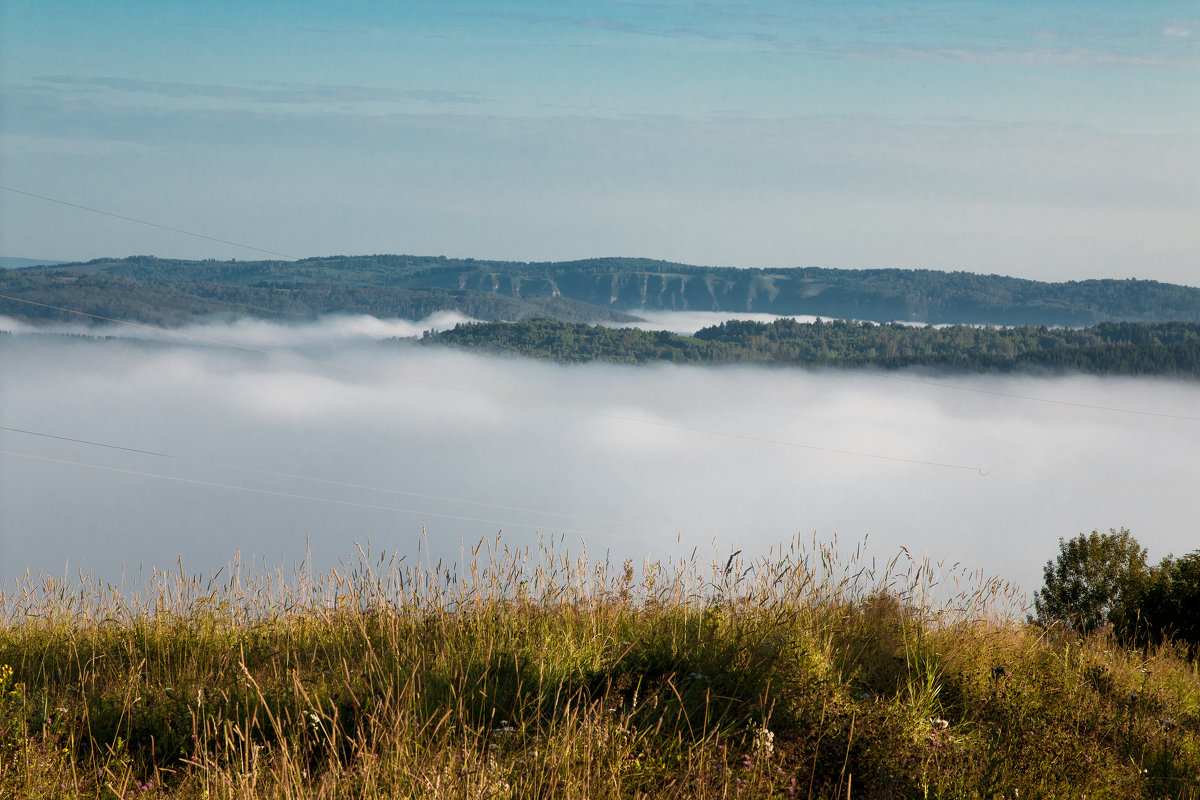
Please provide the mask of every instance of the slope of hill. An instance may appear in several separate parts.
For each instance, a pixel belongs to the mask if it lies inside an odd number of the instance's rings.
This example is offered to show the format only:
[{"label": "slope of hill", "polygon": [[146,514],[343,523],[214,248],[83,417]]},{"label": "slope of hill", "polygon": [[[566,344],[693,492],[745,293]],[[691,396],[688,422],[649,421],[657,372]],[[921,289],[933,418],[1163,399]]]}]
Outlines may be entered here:
[{"label": "slope of hill", "polygon": [[548,317],[571,322],[616,322],[637,320],[632,315],[559,296],[514,297],[491,292],[431,287],[364,286],[304,281],[248,284],[235,282],[140,279],[94,271],[24,269],[0,271],[0,294],[21,300],[0,298],[0,315],[28,322],[89,322],[89,318],[53,308],[69,308],[89,315],[166,326],[179,325],[212,315],[277,319],[312,318],[326,313],[369,314],[383,318],[421,319],[439,311],[455,310],[473,318],[519,320]]},{"label": "slope of hill", "polygon": [[[164,294],[178,298],[171,305],[209,314],[215,304],[234,314],[293,315],[345,312],[408,315],[451,309],[485,319],[522,319],[540,315],[571,321],[617,320],[642,311],[679,310],[811,315],[883,322],[897,320],[942,323],[1075,326],[1124,321],[1200,321],[1200,289],[1146,280],[1095,280],[1048,283],[1002,276],[928,270],[794,268],[773,270],[694,266],[646,259],[606,258],[567,262],[521,263],[406,255],[324,256],[296,261],[181,261],[142,256],[21,270],[21,277],[47,296],[64,297],[86,286],[96,298],[112,291],[135,298],[143,287],[147,295]],[[8,286],[14,277],[0,275],[0,286]],[[0,313],[18,315],[10,306],[0,306]]]},{"label": "slope of hill", "polygon": [[61,261],[15,257],[0,257],[0,268],[7,269],[18,269],[32,267],[46,267],[66,263]]}]

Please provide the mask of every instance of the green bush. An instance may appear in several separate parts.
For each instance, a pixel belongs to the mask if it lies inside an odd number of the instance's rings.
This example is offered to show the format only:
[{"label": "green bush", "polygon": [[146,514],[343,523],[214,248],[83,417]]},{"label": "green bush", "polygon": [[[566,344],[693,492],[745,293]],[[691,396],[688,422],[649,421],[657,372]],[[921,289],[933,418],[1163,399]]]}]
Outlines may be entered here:
[{"label": "green bush", "polygon": [[1035,596],[1036,621],[1043,625],[1064,624],[1081,634],[1087,634],[1108,625],[1124,644],[1157,645],[1174,642],[1194,654],[1200,643],[1200,549],[1179,558],[1169,555],[1156,566],[1146,566],[1146,552],[1126,528],[1103,533],[1080,534],[1071,540],[1060,540],[1060,553],[1055,561],[1047,562],[1044,571],[1045,585]]},{"label": "green bush", "polygon": [[1127,528],[1101,533],[1096,531],[1060,541],[1060,553],[1056,560],[1047,562],[1044,569],[1044,587],[1035,594],[1034,602],[1038,621],[1044,624],[1065,623],[1078,632],[1086,634],[1110,623],[1117,632],[1128,632],[1136,625],[1139,604],[1147,581],[1146,550],[1140,546]]},{"label": "green bush", "polygon": [[1148,641],[1155,643],[1172,640],[1184,645],[1194,654],[1200,643],[1200,549],[1179,558],[1168,556],[1158,566],[1151,570],[1139,603],[1141,629]]}]

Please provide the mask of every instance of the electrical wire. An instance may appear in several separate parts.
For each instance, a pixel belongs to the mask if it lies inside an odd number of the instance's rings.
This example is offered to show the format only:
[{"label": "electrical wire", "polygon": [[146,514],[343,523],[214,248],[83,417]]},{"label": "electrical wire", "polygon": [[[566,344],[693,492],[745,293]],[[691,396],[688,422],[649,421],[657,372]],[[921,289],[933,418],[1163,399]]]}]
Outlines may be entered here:
[{"label": "electrical wire", "polygon": [[518,527],[539,530],[543,527],[552,527],[557,532],[580,535],[630,539],[641,539],[640,535],[550,526],[541,526],[529,523],[498,520],[376,504],[224,483],[89,463],[0,449],[0,455],[134,476],[241,492],[373,510],[510,527]]},{"label": "electrical wire", "polygon": [[297,257],[253,246],[214,237],[182,229],[164,225],[95,208],[5,186],[0,186],[0,189],[33,198],[119,219],[215,242],[296,261]]},{"label": "electrical wire", "polygon": [[590,522],[660,531],[663,527],[650,524],[544,510],[535,508],[498,504],[415,492],[397,489],[284,472],[243,465],[220,462],[58,435],[6,426],[0,426],[0,430],[25,435],[171,460],[179,462],[315,483],[343,488],[397,495],[439,502],[445,502],[568,519],[586,520]]}]

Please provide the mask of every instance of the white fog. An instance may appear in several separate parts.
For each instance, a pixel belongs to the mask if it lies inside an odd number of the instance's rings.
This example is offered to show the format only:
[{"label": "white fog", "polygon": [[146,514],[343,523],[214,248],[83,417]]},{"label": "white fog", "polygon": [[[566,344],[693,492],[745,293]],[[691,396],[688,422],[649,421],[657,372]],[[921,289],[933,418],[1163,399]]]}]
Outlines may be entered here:
[{"label": "white fog", "polygon": [[[868,553],[885,560],[901,548],[1005,578],[1031,592],[1041,584],[1041,565],[1057,553],[1057,539],[1097,528],[1128,526],[1155,559],[1196,549],[1200,486],[1196,457],[1200,384],[1148,379],[957,377],[917,372],[885,373],[752,367],[561,365],[385,341],[455,324],[446,316],[415,322],[344,318],[295,327],[256,322],[194,326],[177,342],[139,340],[130,330],[108,331],[121,339],[29,335],[11,320],[1,324],[0,375],[0,472],[0,580],[12,582],[25,573],[74,576],[81,570],[107,582],[138,581],[138,572],[182,562],[189,573],[210,574],[235,556],[289,566],[310,548],[314,568],[326,568],[355,553],[355,543],[414,557],[424,532],[434,557],[457,558],[460,546],[497,535],[514,547],[545,536],[618,562],[710,551],[761,554],[783,541],[838,538],[849,549],[868,537]],[[697,320],[656,321],[660,326],[686,331]],[[202,339],[234,342],[270,353],[205,344]],[[71,442],[67,438],[157,453],[153,455]]]}]

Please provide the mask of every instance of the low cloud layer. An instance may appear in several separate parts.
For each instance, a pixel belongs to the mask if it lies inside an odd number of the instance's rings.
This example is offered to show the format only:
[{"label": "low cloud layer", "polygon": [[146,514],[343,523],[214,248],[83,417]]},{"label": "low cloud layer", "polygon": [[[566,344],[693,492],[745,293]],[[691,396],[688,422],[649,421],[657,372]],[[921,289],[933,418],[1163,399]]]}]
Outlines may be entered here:
[{"label": "low cloud layer", "polygon": [[17,333],[42,333],[97,336],[205,345],[226,344],[249,348],[286,348],[312,346],[341,346],[388,339],[420,337],[427,329],[445,330],[472,319],[454,311],[434,313],[423,320],[381,319],[367,315],[329,315],[309,324],[293,326],[249,318],[228,322],[204,322],[187,325],[167,331],[139,325],[116,325],[99,328],[90,328],[75,324],[34,325],[0,315],[0,332]]},{"label": "low cloud layer", "polygon": [[83,569],[111,582],[181,560],[193,572],[213,572],[239,552],[278,564],[303,559],[307,545],[318,568],[352,555],[355,541],[417,557],[417,542],[428,541],[434,557],[458,559],[459,547],[500,532],[511,546],[560,535],[567,546],[616,559],[688,555],[694,547],[758,554],[797,536],[855,543],[869,536],[869,552],[884,560],[901,547],[1012,579],[1030,591],[1040,585],[1040,568],[1057,550],[1057,539],[1090,529],[1129,526],[1155,558],[1194,549],[1200,480],[1195,460],[1200,386],[1191,383],[1087,378],[972,378],[755,368],[565,366],[373,340],[446,325],[447,320],[400,323],[342,319],[293,328],[264,323],[196,326],[194,336],[291,353],[286,356],[194,343],[0,335],[0,426],[160,453],[155,456],[0,430],[0,552],[0,581],[29,571],[61,575]]}]

